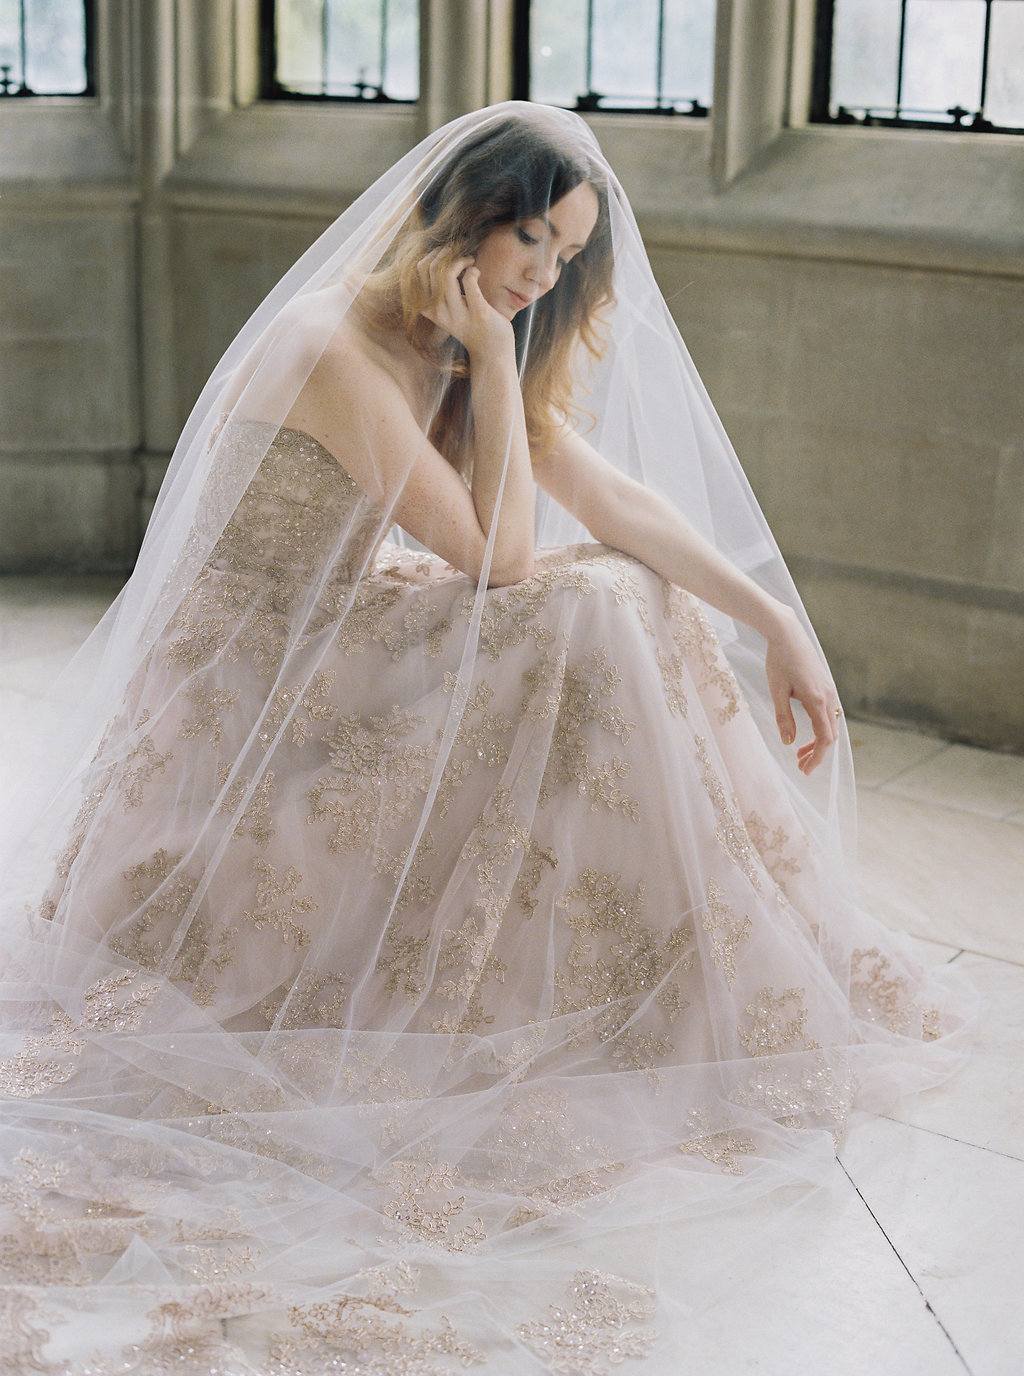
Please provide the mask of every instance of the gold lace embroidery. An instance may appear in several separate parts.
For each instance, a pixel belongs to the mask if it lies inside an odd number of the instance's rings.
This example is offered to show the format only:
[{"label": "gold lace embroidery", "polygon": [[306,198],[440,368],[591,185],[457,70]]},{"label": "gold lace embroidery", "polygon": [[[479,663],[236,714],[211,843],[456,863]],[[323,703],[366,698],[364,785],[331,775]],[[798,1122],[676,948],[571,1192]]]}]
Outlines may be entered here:
[{"label": "gold lace embroidery", "polygon": [[550,1305],[550,1318],[518,1326],[519,1337],[544,1361],[547,1371],[564,1376],[608,1376],[610,1365],[616,1365],[626,1359],[646,1357],[657,1335],[651,1329],[638,1326],[654,1315],[654,1294],[648,1288],[601,1272],[580,1270],[576,1272],[566,1289],[569,1307]]},{"label": "gold lace embroidery", "polygon": [[395,1229],[445,1251],[458,1252],[475,1250],[486,1238],[481,1218],[466,1221],[464,1214],[465,1197],[456,1193],[459,1176],[458,1168],[446,1163],[431,1164],[419,1161],[395,1160],[376,1176],[386,1193],[382,1213],[393,1224]]},{"label": "gold lace embroidery", "polygon": [[37,1299],[26,1290],[5,1286],[0,1291],[0,1344],[13,1376],[33,1372],[47,1373],[53,1369],[43,1353],[43,1348],[50,1340],[50,1331],[37,1325],[36,1320],[44,1318],[45,1314]]},{"label": "gold lace embroidery", "polygon": [[[284,427],[273,436],[262,460],[211,555],[209,563],[240,571],[254,571],[262,577],[275,576],[296,592],[306,589],[322,561],[329,554],[339,532],[349,526],[346,543],[349,564],[339,574],[351,579],[371,552],[382,523],[380,512],[333,457],[312,437]],[[229,442],[248,453],[268,439],[266,428],[260,436],[255,425],[237,426]]]},{"label": "gold lace embroidery", "polygon": [[266,848],[275,833],[271,804],[274,787],[275,773],[268,769],[254,786],[251,777],[236,777],[227,785],[232,772],[232,764],[223,764],[217,770],[217,791],[226,790],[217,808],[218,813],[232,815],[239,811],[244,800],[248,798],[234,828],[234,837],[249,837],[257,847]]},{"label": "gold lace embroidery", "polygon": [[652,636],[656,634],[650,612],[649,598],[639,582],[641,570],[649,578],[659,582],[663,581],[645,565],[631,556],[607,546],[581,545],[569,549],[567,553],[574,563],[607,568],[616,574],[610,590],[619,606],[631,603],[644,632]]},{"label": "gold lace embroidery", "polygon": [[618,781],[628,776],[631,766],[614,754],[599,765],[592,760],[587,738],[595,725],[625,744],[634,728],[617,705],[604,705],[613,698],[622,680],[615,666],[609,663],[603,647],[589,651],[577,665],[568,662],[567,650],[558,655],[544,653],[523,676],[527,691],[523,710],[526,717],[536,720],[555,718],[550,750],[539,794],[540,803],[550,802],[565,787],[573,788],[580,797],[589,796],[593,812],[603,805],[637,823],[640,819],[639,802],[621,788]]},{"label": "gold lace embroidery", "polygon": [[932,1006],[922,1010],[914,1000],[911,980],[895,972],[893,961],[876,947],[852,950],[850,958],[850,1001],[857,1015],[872,1022],[881,1022],[892,1033],[906,1033],[919,1018],[922,1040],[934,1040],[941,1035],[941,1020],[938,1008]]},{"label": "gold lace embroidery", "polygon": [[256,881],[256,901],[252,910],[244,910],[243,915],[258,931],[266,925],[277,931],[286,944],[293,942],[297,948],[309,945],[310,937],[308,929],[296,921],[296,917],[312,913],[319,906],[311,896],[297,897],[297,891],[304,881],[298,871],[292,865],[283,871],[257,856],[252,867]]},{"label": "gold lace embroidery", "polygon": [[756,893],[761,893],[761,859],[748,834],[736,801],[727,795],[724,783],[713,767],[708,753],[706,740],[699,736],[694,739],[702,768],[702,780],[715,812],[717,821],[715,836],[721,846],[747,877]]},{"label": "gold lace embroidery", "polygon": [[[139,738],[138,742],[127,755],[121,781],[122,803],[125,813],[142,805],[145,787],[156,773],[163,773],[174,756],[173,752],[159,753],[151,736],[147,733]],[[139,725],[144,725],[149,719],[149,711],[140,714]]]},{"label": "gold lace embroidery", "polygon": [[[740,691],[734,675],[722,655],[717,636],[694,597],[677,586],[664,581],[664,611],[677,652],[669,657],[657,656],[668,688],[680,691],[684,665],[689,666],[701,694],[710,689],[716,690],[721,699],[715,710],[720,723],[725,724],[736,715],[740,707]],[[677,708],[682,716],[686,710]]]},{"label": "gold lace embroidery", "polygon": [[803,1000],[804,991],[797,988],[789,988],[776,995],[767,985],[760,990],[754,1002],[747,1005],[745,1011],[752,1021],[752,1026],[747,1029],[739,1028],[740,1039],[751,1055],[760,1057],[778,1054],[795,1047],[805,1047],[804,1031],[808,1015]]},{"label": "gold lace embroidery", "polygon": [[186,691],[194,709],[194,716],[182,720],[178,734],[180,739],[193,739],[205,732],[209,733],[211,744],[215,746],[220,743],[224,727],[222,714],[234,708],[240,695],[239,690],[218,689],[202,682],[193,682]]},{"label": "gold lace embroidery", "polygon": [[758,1063],[746,1089],[737,1093],[739,1101],[756,1106],[789,1126],[803,1127],[808,1114],[817,1116],[838,1130],[853,1103],[857,1080],[844,1066],[841,1051],[832,1050],[827,1057],[819,1044],[805,1036],[807,1016],[803,989],[789,988],[777,994],[765,986],[745,1009],[752,1025],[738,1029],[740,1040]]},{"label": "gold lace embroidery", "polygon": [[544,1087],[524,1088],[505,1107],[482,1143],[489,1170],[480,1187],[519,1196],[531,1202],[518,1207],[508,1221],[509,1228],[552,1216],[609,1189],[624,1163],[612,1160],[606,1147],[593,1137],[580,1131],[574,1122],[569,1094]]},{"label": "gold lace embroidery", "polygon": [[670,1023],[688,1004],[677,981],[667,978],[672,971],[687,972],[693,967],[692,927],[683,921],[664,934],[641,922],[645,886],[640,881],[632,892],[621,885],[621,875],[603,873],[588,867],[581,871],[576,882],[555,905],[565,913],[565,921],[575,935],[567,955],[565,969],[555,970],[554,983],[559,996],[553,1015],[557,1016],[597,1009],[592,1025],[601,1040],[611,1039],[610,1053],[617,1062],[644,1070],[672,1053],[672,1039],[628,1024],[634,1021],[643,1001],[652,1000]]},{"label": "gold lace embroidery", "polygon": [[268,749],[285,722],[289,721],[291,742],[301,749],[314,735],[314,724],[330,721],[337,711],[330,698],[336,676],[336,670],[317,671],[308,686],[304,690],[301,685],[279,689],[274,692],[258,733],[258,738],[264,750]]},{"label": "gold lace embroidery", "polygon": [[83,845],[91,824],[105,796],[115,772],[114,766],[108,766],[100,771],[94,787],[85,797],[75,817],[68,840],[57,860],[56,873],[59,878],[66,878]]},{"label": "gold lace embroidery", "polygon": [[[130,896],[140,910],[139,915],[110,937],[110,947],[116,953],[148,969],[157,970],[164,964],[173,940],[189,913],[198,881],[180,869],[183,857],[171,855],[161,848],[146,860],[122,872],[130,887]],[[178,941],[167,973],[170,978],[190,984],[192,996],[202,1007],[212,1002],[216,992],[216,978],[234,959],[233,939],[237,934],[237,926],[222,928],[213,938],[209,921],[199,913],[193,913]]]},{"label": "gold lace embroidery", "polygon": [[327,842],[329,849],[345,852],[371,848],[381,830],[390,830],[410,815],[415,804],[429,786],[434,752],[430,746],[408,741],[425,723],[424,719],[395,705],[386,713],[371,716],[365,721],[357,715],[339,718],[321,740],[328,751],[333,773],[321,776],[310,793],[309,822],[332,821],[335,827]]},{"label": "gold lace embroidery", "polygon": [[738,1175],[743,1173],[743,1166],[738,1158],[756,1152],[756,1144],[752,1138],[739,1136],[729,1128],[713,1130],[707,1110],[695,1107],[688,1115],[689,1126],[695,1135],[680,1144],[680,1150],[687,1154],[699,1155],[728,1173]]},{"label": "gold lace embroidery", "polygon": [[230,641],[232,618],[214,602],[206,603],[205,589],[201,581],[190,589],[182,606],[171,623],[170,629],[177,632],[176,638],[165,645],[164,656],[170,663],[180,665],[191,674],[196,674],[222,656],[231,662],[238,659],[238,648]]},{"label": "gold lace embroidery", "polygon": [[91,1280],[86,1261],[91,1255],[112,1256],[126,1248],[136,1234],[145,1235],[149,1227],[139,1214],[122,1207],[113,1218],[111,1208],[101,1203],[82,1202],[90,1197],[89,1182],[71,1178],[71,1169],[66,1162],[45,1158],[26,1146],[14,1158],[10,1175],[0,1183],[0,1198],[21,1225],[18,1234],[9,1234],[0,1239],[0,1264],[7,1274],[21,1280],[46,1285],[85,1285]]},{"label": "gold lace embroidery", "polygon": [[331,972],[320,974],[314,971],[303,971],[289,987],[263,1001],[261,1011],[269,1026],[276,1024],[283,1029],[310,1027],[340,1027],[346,1025],[347,993],[352,978],[345,972]]},{"label": "gold lace embroidery", "polygon": [[[467,778],[482,768],[496,769],[504,766],[508,759],[508,747],[500,738],[512,730],[514,724],[506,714],[491,712],[490,707],[495,691],[485,680],[481,680],[472,694],[467,697],[462,716],[438,790],[435,805],[440,816],[446,817],[456,794]],[[445,672],[443,682],[444,691],[450,694],[454,692],[458,682],[457,674]]]},{"label": "gold lace embroidery", "polygon": [[771,829],[758,812],[752,811],[745,820],[746,829],[753,845],[759,853],[766,868],[776,883],[785,892],[784,877],[801,873],[801,867],[797,861],[786,854],[786,848],[791,845],[791,838],[782,826]]},{"label": "gold lace embroidery", "polygon": [[821,1048],[811,1041],[803,1055],[778,1061],[759,1058],[746,1086],[736,1092],[738,1102],[748,1105],[790,1127],[803,1128],[810,1119],[830,1128],[837,1138],[855,1099],[857,1087],[856,1078],[844,1064],[842,1054],[834,1051],[827,1057]]},{"label": "gold lace embroidery", "polygon": [[[553,594],[559,590],[575,593],[578,599],[592,591],[592,585],[584,570],[567,559],[563,562],[551,560],[528,578],[507,587],[490,590],[485,600],[480,625],[480,643],[491,659],[497,661],[506,649],[523,645],[527,639],[532,639],[536,648],[542,650],[554,641],[554,633],[541,616]],[[473,610],[474,598],[470,595],[463,600],[462,615],[467,619]]]},{"label": "gold lace embroidery", "polygon": [[192,1259],[188,1264],[189,1269],[199,1281],[218,1281],[256,1270],[257,1262],[262,1253],[250,1246],[214,1248],[190,1243],[184,1250]]},{"label": "gold lace embroidery", "polygon": [[734,911],[725,901],[724,892],[712,878],[708,884],[705,908],[702,921],[704,929],[712,935],[711,957],[715,966],[721,970],[728,986],[732,988],[737,975],[735,959],[736,953],[742,942],[748,938],[751,928],[751,919],[746,916],[739,918]]},{"label": "gold lace embroidery", "polygon": [[52,1013],[47,1029],[40,1035],[26,1035],[22,1050],[0,1062],[0,1088],[13,1097],[32,1097],[70,1080],[77,1069],[77,1062],[71,1058],[81,1056],[90,1033],[134,1030],[161,986],[157,981],[141,979],[136,971],[124,971],[98,979],[85,990],[81,1017],[77,1021],[62,1009]]},{"label": "gold lace embroidery", "polygon": [[223,1319],[269,1307],[276,1298],[273,1288],[261,1283],[227,1279],[158,1293],[156,1306],[149,1311],[150,1333],[141,1344],[133,1344],[124,1350],[121,1360],[130,1372],[171,1372],[180,1367],[215,1371],[238,1353],[233,1346],[224,1341],[221,1324]]},{"label": "gold lace embroidery", "polygon": [[444,1015],[432,1024],[435,1031],[456,1032],[474,1031],[495,1019],[484,1011],[481,986],[490,978],[502,983],[507,969],[504,962],[494,954],[494,946],[508,905],[518,865],[530,845],[530,835],[519,820],[510,790],[499,786],[469,837],[462,853],[468,859],[476,859],[475,876],[480,899],[469,908],[461,925],[444,933],[439,960],[439,971],[459,970],[458,976],[440,982],[436,991],[441,998],[465,1004],[461,1015]]},{"label": "gold lace embroidery", "polygon": [[[421,650],[434,659],[443,652],[444,642],[453,627],[450,618],[436,611],[430,589],[413,589],[397,564],[377,570],[354,590],[338,591],[345,601],[335,609],[340,622],[335,643],[346,654],[360,653],[372,644],[382,646],[396,661],[411,650]],[[391,615],[404,609],[401,617]]]},{"label": "gold lace embroidery", "polygon": [[389,1265],[368,1269],[355,1278],[352,1288],[366,1290],[363,1294],[346,1294],[313,1304],[294,1306],[288,1310],[293,1332],[272,1334],[268,1350],[275,1371],[288,1376],[321,1376],[331,1370],[391,1376],[442,1376],[452,1368],[435,1366],[434,1357],[456,1357],[461,1368],[487,1363],[485,1354],[459,1335],[446,1317],[440,1316],[438,1329],[417,1324],[417,1312],[407,1297],[415,1294],[419,1285],[419,1271],[402,1260]]}]

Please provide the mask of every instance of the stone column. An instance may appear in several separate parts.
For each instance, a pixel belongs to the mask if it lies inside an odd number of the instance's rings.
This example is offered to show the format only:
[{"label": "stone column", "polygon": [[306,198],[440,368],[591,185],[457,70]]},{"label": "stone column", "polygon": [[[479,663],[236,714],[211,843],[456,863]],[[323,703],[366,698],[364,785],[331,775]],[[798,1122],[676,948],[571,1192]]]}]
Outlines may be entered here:
[{"label": "stone column", "polygon": [[420,0],[420,137],[424,136],[450,120],[487,104],[491,5],[488,0]]}]

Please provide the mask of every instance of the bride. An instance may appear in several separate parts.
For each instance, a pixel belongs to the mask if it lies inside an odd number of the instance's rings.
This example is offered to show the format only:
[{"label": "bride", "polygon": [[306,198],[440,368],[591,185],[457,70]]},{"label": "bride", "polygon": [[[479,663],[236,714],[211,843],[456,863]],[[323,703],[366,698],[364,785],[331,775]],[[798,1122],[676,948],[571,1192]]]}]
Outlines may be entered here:
[{"label": "bride", "polygon": [[185,429],[133,579],[65,680],[74,722],[40,753],[39,779],[61,781],[17,855],[35,906],[5,915],[0,1136],[1,1335],[20,1372],[428,1373],[478,1365],[501,1373],[677,1370],[680,1339],[660,1322],[653,1265],[659,1232],[794,1179],[819,1179],[847,1114],[941,1079],[957,1065],[964,1022],[955,990],[947,990],[849,898],[841,852],[851,790],[839,700],[783,565],[657,290],[623,192],[582,121],[563,111],[512,103],[467,116],[427,139],[341,217],[273,292],[223,358]]}]

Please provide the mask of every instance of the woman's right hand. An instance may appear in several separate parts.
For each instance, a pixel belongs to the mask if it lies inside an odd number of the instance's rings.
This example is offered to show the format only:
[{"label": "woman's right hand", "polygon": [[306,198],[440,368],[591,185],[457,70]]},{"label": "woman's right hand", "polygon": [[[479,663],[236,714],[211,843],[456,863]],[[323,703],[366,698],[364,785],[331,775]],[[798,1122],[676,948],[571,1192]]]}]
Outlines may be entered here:
[{"label": "woman's right hand", "polygon": [[462,257],[444,268],[441,254],[432,254],[421,260],[418,268],[420,279],[431,301],[422,314],[464,346],[472,362],[514,347],[514,336],[511,323],[487,302],[479,288],[479,272],[472,257]]}]

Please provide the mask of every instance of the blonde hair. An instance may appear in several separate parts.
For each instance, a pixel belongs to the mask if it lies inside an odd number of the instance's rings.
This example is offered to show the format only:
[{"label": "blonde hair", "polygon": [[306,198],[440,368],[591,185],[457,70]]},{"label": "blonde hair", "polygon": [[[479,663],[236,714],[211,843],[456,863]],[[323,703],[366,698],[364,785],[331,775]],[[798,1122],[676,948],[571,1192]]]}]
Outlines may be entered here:
[{"label": "blonde hair", "polygon": [[427,254],[439,255],[442,270],[462,257],[473,254],[493,228],[546,214],[549,207],[584,182],[594,189],[600,206],[597,221],[584,249],[564,265],[553,288],[513,320],[518,352],[523,359],[522,390],[527,432],[532,453],[538,458],[546,454],[573,411],[573,356],[578,341],[597,359],[603,351],[600,312],[612,303],[613,260],[606,181],[597,165],[525,119],[512,115],[494,123],[450,157],[433,176],[360,295],[360,309],[369,327],[385,332],[401,331],[417,352],[448,378],[429,438],[458,470],[467,467],[472,428],[468,358],[454,339],[438,346],[434,325],[423,313],[432,304],[417,269]]}]

